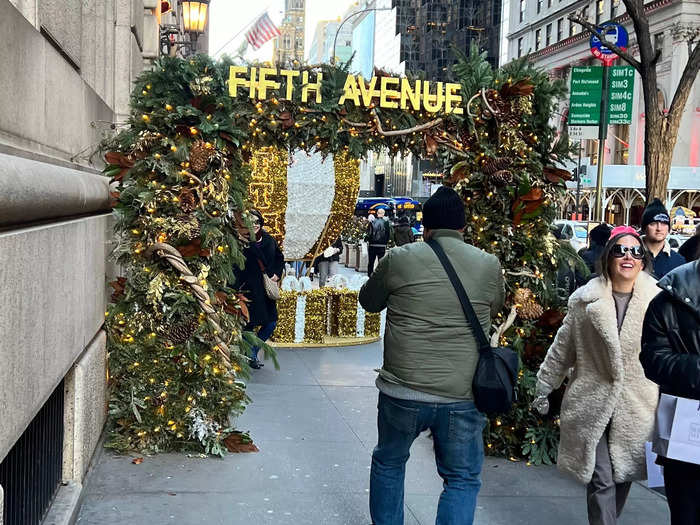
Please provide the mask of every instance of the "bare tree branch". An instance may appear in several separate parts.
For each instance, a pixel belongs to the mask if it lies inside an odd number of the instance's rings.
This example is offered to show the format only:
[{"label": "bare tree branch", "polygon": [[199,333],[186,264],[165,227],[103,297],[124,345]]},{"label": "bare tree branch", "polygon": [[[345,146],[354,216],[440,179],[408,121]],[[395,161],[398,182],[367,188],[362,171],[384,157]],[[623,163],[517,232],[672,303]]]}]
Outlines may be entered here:
[{"label": "bare tree branch", "polygon": [[693,51],[689,56],[686,66],[680,79],[669,108],[669,118],[680,117],[686,104],[688,98],[692,89],[692,86],[700,71],[700,43],[697,43]]},{"label": "bare tree branch", "polygon": [[611,50],[641,73],[642,71],[642,64],[632,56],[632,55],[613,44],[606,41],[604,37],[593,24],[574,15],[568,17],[569,20],[582,26],[590,33],[599,38],[603,46]]}]

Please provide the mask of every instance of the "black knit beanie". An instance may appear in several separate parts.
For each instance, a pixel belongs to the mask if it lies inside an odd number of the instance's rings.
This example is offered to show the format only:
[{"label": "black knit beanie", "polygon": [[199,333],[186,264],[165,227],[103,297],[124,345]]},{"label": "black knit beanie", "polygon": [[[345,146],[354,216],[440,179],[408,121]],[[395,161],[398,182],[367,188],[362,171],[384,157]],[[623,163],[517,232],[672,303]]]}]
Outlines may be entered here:
[{"label": "black knit beanie", "polygon": [[453,189],[442,185],[423,205],[423,226],[427,229],[449,229],[458,230],[464,228],[466,224],[465,211],[463,201]]},{"label": "black knit beanie", "polygon": [[666,208],[659,198],[655,198],[645,209],[642,216],[642,222],[641,227],[643,234],[648,225],[653,222],[662,222],[670,225],[670,217]]}]

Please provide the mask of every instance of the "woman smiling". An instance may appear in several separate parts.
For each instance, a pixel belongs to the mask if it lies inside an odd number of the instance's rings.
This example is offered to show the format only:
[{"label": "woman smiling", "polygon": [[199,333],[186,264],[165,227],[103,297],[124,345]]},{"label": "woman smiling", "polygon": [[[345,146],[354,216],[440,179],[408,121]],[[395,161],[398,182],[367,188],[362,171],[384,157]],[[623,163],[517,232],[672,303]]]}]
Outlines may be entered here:
[{"label": "woman smiling", "polygon": [[658,386],[645,378],[639,359],[643,318],[650,301],[660,291],[654,278],[642,270],[651,269],[651,260],[639,236],[633,228],[621,225],[613,230],[598,262],[599,275],[570,296],[568,313],[540,368],[537,378],[537,396],[532,406],[543,414],[549,411],[547,395],[560,386],[568,374],[569,380],[562,403],[560,418],[561,441],[559,446],[558,467],[587,485],[588,518],[591,525],[614,525],[624,506],[632,481],[645,479],[645,443],[652,435],[658,398]]}]

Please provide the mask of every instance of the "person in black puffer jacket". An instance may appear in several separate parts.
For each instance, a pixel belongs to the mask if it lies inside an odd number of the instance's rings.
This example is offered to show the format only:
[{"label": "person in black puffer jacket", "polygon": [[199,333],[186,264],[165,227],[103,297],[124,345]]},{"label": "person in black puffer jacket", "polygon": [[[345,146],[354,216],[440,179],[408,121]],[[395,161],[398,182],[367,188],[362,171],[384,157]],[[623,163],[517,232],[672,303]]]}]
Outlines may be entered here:
[{"label": "person in black puffer jacket", "polygon": [[[664,290],[650,304],[644,321],[640,359],[647,378],[659,384],[662,393],[693,399],[700,400],[700,260],[681,266],[670,272],[657,283]],[[672,525],[700,525],[700,465],[674,460],[660,456],[658,462],[663,465],[667,499],[670,508]]]}]

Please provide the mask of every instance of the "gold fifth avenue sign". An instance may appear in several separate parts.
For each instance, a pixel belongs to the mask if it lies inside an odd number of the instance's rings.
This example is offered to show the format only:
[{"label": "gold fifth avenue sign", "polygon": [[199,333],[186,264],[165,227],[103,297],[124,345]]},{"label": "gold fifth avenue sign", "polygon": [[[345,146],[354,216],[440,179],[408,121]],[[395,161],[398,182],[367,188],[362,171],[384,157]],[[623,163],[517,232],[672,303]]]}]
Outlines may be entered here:
[{"label": "gold fifth avenue sign", "polygon": [[[337,103],[341,105],[349,101],[358,107],[371,107],[373,98],[379,98],[379,107],[409,109],[431,113],[448,113],[463,114],[462,98],[459,93],[461,86],[455,83],[432,82],[393,77],[373,77],[367,82],[363,77],[349,74],[344,85],[343,93]],[[293,80],[301,75],[301,102],[308,102],[311,95],[316,103],[322,103],[322,73],[316,73],[314,79],[310,78],[310,72],[261,67],[231,66],[229,78],[229,92],[232,97],[237,97],[240,88],[247,89],[250,99],[266,100],[273,93],[279,93],[280,98],[291,100],[297,88]]]}]

